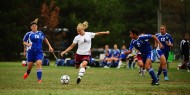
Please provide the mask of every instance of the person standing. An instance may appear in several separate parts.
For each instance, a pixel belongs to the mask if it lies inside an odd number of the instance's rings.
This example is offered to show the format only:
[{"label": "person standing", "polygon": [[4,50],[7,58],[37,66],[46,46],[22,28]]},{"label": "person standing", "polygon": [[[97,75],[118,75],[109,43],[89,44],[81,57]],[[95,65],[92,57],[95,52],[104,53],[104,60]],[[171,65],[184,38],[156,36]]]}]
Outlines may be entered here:
[{"label": "person standing", "polygon": [[167,69],[169,65],[168,64],[167,62],[171,46],[172,48],[173,46],[173,39],[171,35],[166,32],[166,27],[165,25],[161,25],[160,29],[160,33],[157,33],[156,36],[162,44],[162,45],[165,47],[160,49],[158,44],[156,43],[157,48],[156,51],[157,56],[160,60],[160,66],[158,70],[157,75],[158,81],[159,79],[160,74],[161,76],[162,70],[163,72],[165,81],[168,81],[169,80],[168,76],[167,72],[168,73]]},{"label": "person standing", "polygon": [[180,50],[183,58],[183,62],[181,67],[179,68],[182,69],[187,69],[187,67],[189,60],[189,47],[190,49],[189,40],[189,34],[186,33],[184,36],[184,37],[180,44]]},{"label": "person standing", "polygon": [[141,52],[143,62],[145,65],[146,70],[148,71],[152,79],[152,81],[151,85],[159,85],[157,78],[152,67],[153,55],[153,54],[150,44],[147,40],[147,39],[151,39],[151,38],[159,44],[160,48],[163,48],[163,46],[156,36],[155,35],[147,34],[139,36],[139,32],[138,29],[133,29],[131,30],[130,31],[130,36],[132,40],[130,44],[130,46],[129,51],[125,52],[125,54],[129,54],[132,53],[132,49],[135,48]]},{"label": "person standing", "polygon": [[78,44],[78,48],[75,56],[75,66],[77,70],[80,66],[78,77],[76,82],[77,82],[78,85],[81,81],[81,77],[82,78],[86,70],[86,67],[89,62],[89,57],[91,53],[90,48],[91,50],[91,39],[95,37],[95,36],[109,34],[109,31],[101,32],[91,33],[93,32],[87,32],[84,30],[88,28],[88,22],[86,21],[82,23],[80,23],[78,24],[76,30],[77,28],[77,31],[78,35],[74,38],[73,42],[67,49],[62,52],[61,51],[61,56],[64,56],[64,54],[73,49],[76,45],[77,44]]},{"label": "person standing", "polygon": [[52,53],[54,49],[53,49],[48,40],[45,36],[42,31],[37,31],[38,27],[37,25],[38,19],[35,19],[35,21],[31,22],[30,26],[31,30],[31,31],[26,33],[23,39],[23,43],[27,48],[27,57],[28,67],[26,72],[23,76],[24,79],[26,79],[29,75],[33,66],[33,63],[36,63],[37,71],[38,84],[39,83],[43,82],[42,81],[42,60],[44,56],[43,55],[42,45],[43,41],[48,45],[50,53],[51,51]]}]

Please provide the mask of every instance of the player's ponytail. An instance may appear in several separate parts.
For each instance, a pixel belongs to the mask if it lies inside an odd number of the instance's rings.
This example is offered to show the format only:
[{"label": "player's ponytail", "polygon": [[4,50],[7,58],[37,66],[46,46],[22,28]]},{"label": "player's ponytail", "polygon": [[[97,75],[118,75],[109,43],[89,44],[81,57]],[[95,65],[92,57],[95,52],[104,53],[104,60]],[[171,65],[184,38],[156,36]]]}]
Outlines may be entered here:
[{"label": "player's ponytail", "polygon": [[38,18],[35,19],[35,20],[30,23],[30,26],[34,24],[36,24],[36,26],[38,22]]},{"label": "player's ponytail", "polygon": [[85,21],[83,23],[84,27],[83,25],[84,29],[86,29],[88,28],[88,23],[89,22]]},{"label": "player's ponytail", "polygon": [[80,23],[76,26],[78,27],[82,27],[84,30],[88,28],[88,22],[86,21],[82,22],[84,23]]}]

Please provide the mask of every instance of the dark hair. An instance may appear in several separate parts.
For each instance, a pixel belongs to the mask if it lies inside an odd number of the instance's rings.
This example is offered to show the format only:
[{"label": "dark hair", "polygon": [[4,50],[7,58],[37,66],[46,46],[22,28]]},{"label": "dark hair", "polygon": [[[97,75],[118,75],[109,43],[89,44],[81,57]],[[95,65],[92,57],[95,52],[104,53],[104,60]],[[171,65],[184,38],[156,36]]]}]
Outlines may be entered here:
[{"label": "dark hair", "polygon": [[134,34],[139,35],[139,30],[135,28],[131,29],[130,32],[132,32]]},{"label": "dark hair", "polygon": [[36,22],[31,22],[30,25],[31,26],[34,24],[38,25],[37,24]]}]

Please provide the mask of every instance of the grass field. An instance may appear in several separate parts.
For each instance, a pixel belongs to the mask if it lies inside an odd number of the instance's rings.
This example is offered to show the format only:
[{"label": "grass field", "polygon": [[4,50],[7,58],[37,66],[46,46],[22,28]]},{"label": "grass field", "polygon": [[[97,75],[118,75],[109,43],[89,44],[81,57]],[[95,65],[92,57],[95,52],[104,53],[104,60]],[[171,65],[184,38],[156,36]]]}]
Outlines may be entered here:
[{"label": "grass field", "polygon": [[[164,81],[162,74],[160,81],[160,86],[151,86],[151,79],[147,71],[144,78],[138,75],[138,69],[129,69],[119,68],[121,69],[111,68],[107,69],[96,67],[92,67],[87,70],[80,84],[78,86],[76,83],[76,79],[78,74],[78,70],[73,67],[54,67],[53,64],[55,62],[51,62],[51,66],[43,66],[43,72],[42,83],[40,84],[37,83],[36,72],[36,68],[33,68],[31,73],[29,77],[25,81],[21,78],[26,70],[26,67],[21,66],[21,62],[0,62],[0,95],[126,95],[130,94],[141,95],[147,94],[146,95],[156,94],[161,95],[159,94],[185,95],[190,94],[190,74],[186,70],[182,70],[178,71],[176,68],[178,63],[176,62],[170,64],[169,75],[170,81]],[[65,74],[69,75],[71,79],[70,84],[66,85],[60,84],[60,77]],[[158,64],[154,62],[153,66],[155,71],[157,70]]]}]

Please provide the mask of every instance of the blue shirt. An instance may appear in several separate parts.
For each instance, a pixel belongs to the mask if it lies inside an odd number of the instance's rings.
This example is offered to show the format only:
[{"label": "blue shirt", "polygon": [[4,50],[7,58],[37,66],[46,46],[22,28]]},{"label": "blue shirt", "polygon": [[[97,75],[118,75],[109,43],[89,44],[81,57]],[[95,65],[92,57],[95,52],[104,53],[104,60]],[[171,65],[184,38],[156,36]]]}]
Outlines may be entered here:
[{"label": "blue shirt", "polygon": [[157,33],[156,36],[162,44],[162,45],[165,47],[160,50],[164,52],[169,52],[170,50],[170,46],[167,45],[166,42],[167,41],[172,44],[173,44],[173,39],[171,35],[167,33],[163,35],[161,33]]},{"label": "blue shirt", "polygon": [[125,54],[124,53],[129,50],[125,49],[123,50],[121,50],[120,58],[121,57],[122,58],[126,58],[128,56]]},{"label": "blue shirt", "polygon": [[42,49],[42,45],[43,41],[46,37],[44,36],[43,32],[39,31],[35,32],[30,31],[32,32],[27,32],[24,37],[23,40],[25,42],[31,43],[32,45],[33,46],[29,46],[28,49]]},{"label": "blue shirt", "polygon": [[118,54],[119,56],[120,54],[120,50],[119,49],[115,50],[114,48],[113,53],[113,57],[115,57],[119,58]]},{"label": "blue shirt", "polygon": [[143,54],[147,54],[151,51],[152,51],[150,44],[148,41],[148,39],[152,38],[152,35],[150,34],[144,34],[146,35],[139,36],[138,39],[132,39],[131,43],[130,44],[129,50],[132,50],[134,47],[138,50]]},{"label": "blue shirt", "polygon": [[[108,49],[108,55],[106,55],[104,56],[108,58],[112,57],[112,53],[110,49]],[[104,50],[104,54],[106,54],[106,50]]]}]

